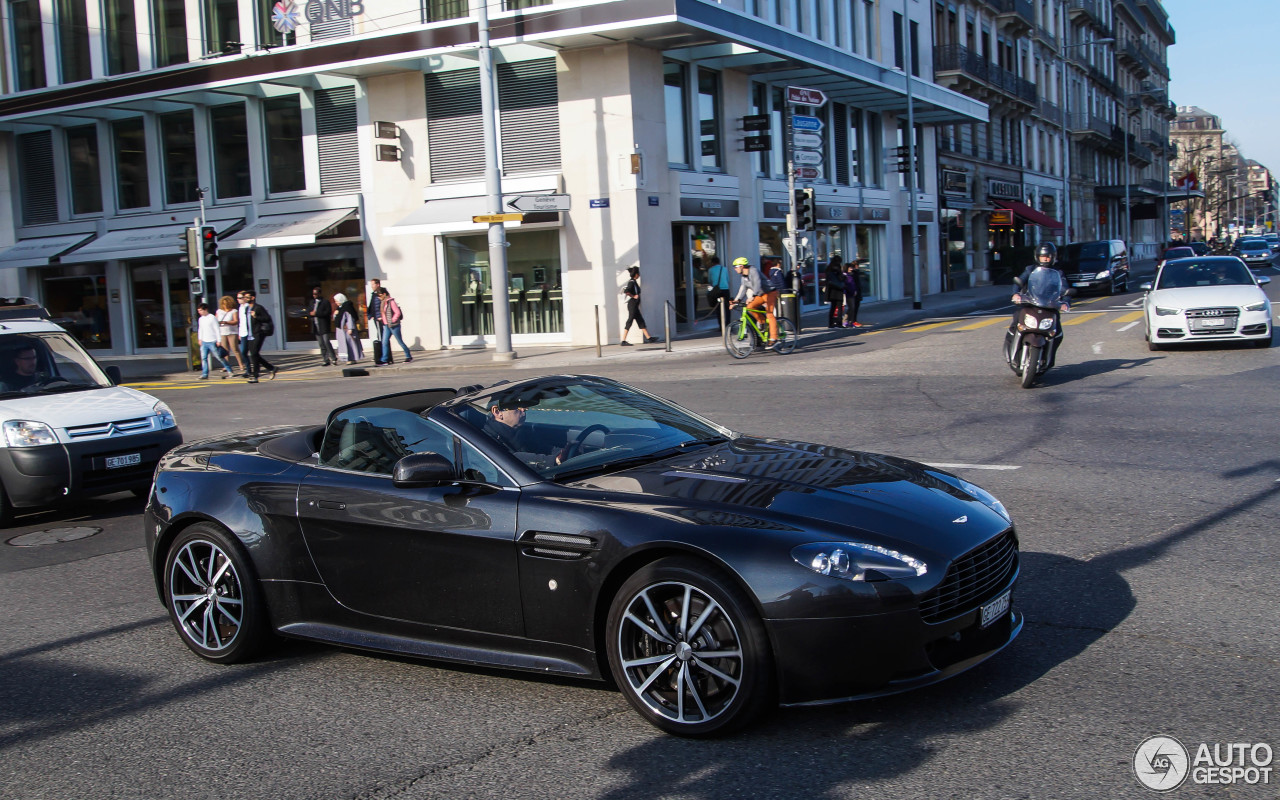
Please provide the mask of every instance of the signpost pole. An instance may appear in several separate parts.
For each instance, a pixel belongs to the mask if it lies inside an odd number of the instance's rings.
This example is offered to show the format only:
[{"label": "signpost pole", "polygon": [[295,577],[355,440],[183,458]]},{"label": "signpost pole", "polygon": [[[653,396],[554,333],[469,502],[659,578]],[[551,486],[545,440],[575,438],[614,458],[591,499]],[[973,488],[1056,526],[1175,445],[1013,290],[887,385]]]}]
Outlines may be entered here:
[{"label": "signpost pole", "polygon": [[797,232],[796,228],[797,208],[795,192],[794,136],[793,125],[794,107],[789,97],[786,102],[785,123],[785,154],[787,166],[788,195],[789,209],[787,217],[787,248],[791,270],[799,270],[799,265],[797,247]]},{"label": "signpost pole", "polygon": [[[487,203],[487,211],[494,216],[503,213],[501,178],[497,155],[497,145],[493,59],[487,3],[481,1],[477,5],[479,41],[480,80]],[[509,361],[515,358],[511,342],[511,320],[508,283],[507,246],[504,223],[500,220],[489,222],[488,241],[495,343],[494,361]]]},{"label": "signpost pole", "polygon": [[913,309],[921,309],[921,274],[919,260],[919,246],[916,171],[916,151],[912,78],[911,72],[912,56],[909,32],[910,27],[907,0],[903,0],[903,12],[904,74],[906,86],[907,116],[908,169],[909,173],[908,186],[910,194],[909,198],[912,251],[913,287]]}]

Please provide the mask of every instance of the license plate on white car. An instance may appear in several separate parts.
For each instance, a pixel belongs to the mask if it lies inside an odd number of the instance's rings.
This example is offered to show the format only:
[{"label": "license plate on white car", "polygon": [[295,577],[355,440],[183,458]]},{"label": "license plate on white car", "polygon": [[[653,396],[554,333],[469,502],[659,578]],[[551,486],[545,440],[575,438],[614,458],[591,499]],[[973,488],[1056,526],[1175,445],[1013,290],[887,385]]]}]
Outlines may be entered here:
[{"label": "license plate on white car", "polygon": [[989,603],[980,607],[980,628],[986,628],[1006,614],[1009,610],[1011,602],[1011,593],[1007,592]]},{"label": "license plate on white car", "polygon": [[1200,322],[1203,327],[1221,327],[1226,325],[1226,320],[1219,318],[1211,318],[1209,319],[1205,319]]},{"label": "license plate on white car", "polygon": [[107,457],[105,460],[107,469],[118,468],[142,463],[141,462],[141,453],[135,453],[121,456]]}]

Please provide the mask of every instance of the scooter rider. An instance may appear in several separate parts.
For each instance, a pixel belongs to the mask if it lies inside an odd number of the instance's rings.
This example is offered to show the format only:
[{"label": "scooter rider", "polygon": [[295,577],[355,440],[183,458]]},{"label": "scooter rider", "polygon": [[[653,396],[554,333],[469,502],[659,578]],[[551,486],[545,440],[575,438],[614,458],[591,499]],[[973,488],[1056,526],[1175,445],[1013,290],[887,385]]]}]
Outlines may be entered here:
[{"label": "scooter rider", "polygon": [[[1035,263],[1027,267],[1019,277],[1018,283],[1023,291],[1028,287],[1033,273],[1040,269],[1051,269],[1058,270],[1061,277],[1062,295],[1058,298],[1059,312],[1068,312],[1070,307],[1067,292],[1068,282],[1056,264],[1057,248],[1052,242],[1041,242],[1034,250]],[[1013,342],[1017,335],[1017,324],[1021,312],[1016,306],[1013,315],[1006,337],[1006,355],[1012,353]],[[1062,339],[1061,325],[1052,337],[1046,370],[1054,365],[1056,353]],[[1015,306],[1020,305],[1023,301],[1022,291],[1013,293],[1011,299]]]}]

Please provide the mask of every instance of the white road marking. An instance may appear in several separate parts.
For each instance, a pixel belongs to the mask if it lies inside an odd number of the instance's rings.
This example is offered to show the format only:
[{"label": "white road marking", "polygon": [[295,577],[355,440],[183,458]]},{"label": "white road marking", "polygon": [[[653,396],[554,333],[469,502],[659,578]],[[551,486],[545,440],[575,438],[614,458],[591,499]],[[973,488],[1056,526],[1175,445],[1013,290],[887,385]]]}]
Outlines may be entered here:
[{"label": "white road marking", "polygon": [[974,469],[999,470],[1003,471],[1020,469],[1020,465],[990,465],[974,464],[952,463],[944,463],[928,462],[930,466],[946,469]]},{"label": "white road marking", "polygon": [[1141,320],[1136,320],[1117,329],[1117,332],[1124,332],[1140,324]]},{"label": "white road marking", "polygon": [[1102,342],[1097,342],[1092,345],[1092,350],[1093,354],[1098,355],[1102,354]]}]

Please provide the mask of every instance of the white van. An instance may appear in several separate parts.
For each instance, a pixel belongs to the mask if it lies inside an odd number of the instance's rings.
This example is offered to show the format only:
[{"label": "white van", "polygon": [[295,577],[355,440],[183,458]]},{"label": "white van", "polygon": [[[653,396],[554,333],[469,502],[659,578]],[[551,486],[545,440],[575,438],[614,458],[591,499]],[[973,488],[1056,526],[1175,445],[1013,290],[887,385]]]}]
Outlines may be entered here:
[{"label": "white van", "polygon": [[45,310],[23,299],[0,300],[0,528],[11,524],[15,508],[49,506],[74,497],[129,491],[144,497],[161,456],[183,440],[171,410],[164,402],[137,390],[119,386],[120,372],[115,366],[104,371],[70,334],[49,320]]}]

